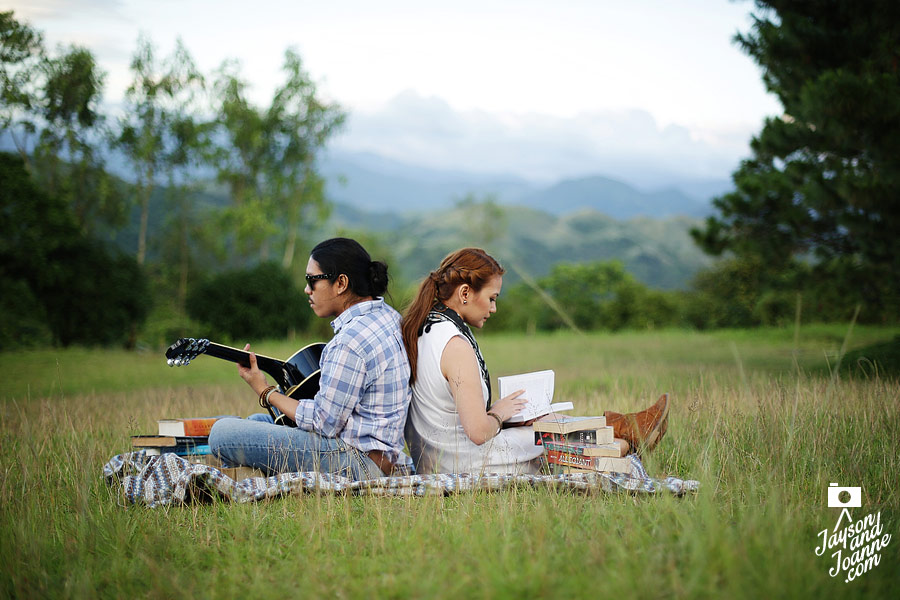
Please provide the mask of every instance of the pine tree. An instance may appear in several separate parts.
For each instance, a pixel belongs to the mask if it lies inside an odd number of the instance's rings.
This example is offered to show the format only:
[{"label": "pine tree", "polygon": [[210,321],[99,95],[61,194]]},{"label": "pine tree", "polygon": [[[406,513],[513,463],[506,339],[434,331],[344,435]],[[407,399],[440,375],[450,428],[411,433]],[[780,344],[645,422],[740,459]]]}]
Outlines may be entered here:
[{"label": "pine tree", "polygon": [[752,154],[733,175],[736,190],[713,201],[719,214],[708,219],[704,228],[691,232],[699,244],[712,255],[730,251],[739,256],[764,260],[773,273],[789,270],[799,259],[813,263],[812,279],[800,284],[839,287],[852,302],[861,301],[870,319],[897,316],[900,303],[900,123],[900,3],[890,0],[757,1],[751,33],[736,36],[736,42],[761,66],[767,90],[777,95],[785,110],[782,116],[769,118],[751,144]]}]

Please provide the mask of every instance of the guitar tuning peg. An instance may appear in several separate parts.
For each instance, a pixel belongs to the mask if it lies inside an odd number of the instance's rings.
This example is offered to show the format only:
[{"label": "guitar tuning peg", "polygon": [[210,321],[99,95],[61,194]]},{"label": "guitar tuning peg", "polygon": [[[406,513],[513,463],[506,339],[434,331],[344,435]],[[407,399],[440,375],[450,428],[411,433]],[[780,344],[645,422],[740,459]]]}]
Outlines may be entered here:
[{"label": "guitar tuning peg", "polygon": [[192,360],[190,356],[186,356],[188,357],[185,357],[182,363],[183,366],[187,366],[191,361]]},{"label": "guitar tuning peg", "polygon": [[174,365],[174,360],[170,358],[166,360],[168,366],[173,367]]},{"label": "guitar tuning peg", "polygon": [[179,367],[183,365],[182,360],[181,358],[177,358],[175,359],[174,360],[174,365]]}]

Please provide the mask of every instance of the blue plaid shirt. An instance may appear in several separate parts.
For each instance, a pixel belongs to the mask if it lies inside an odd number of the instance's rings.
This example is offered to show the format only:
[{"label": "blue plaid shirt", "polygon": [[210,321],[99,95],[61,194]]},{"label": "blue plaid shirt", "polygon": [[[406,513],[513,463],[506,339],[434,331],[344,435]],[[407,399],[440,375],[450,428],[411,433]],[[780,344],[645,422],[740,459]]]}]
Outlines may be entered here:
[{"label": "blue plaid shirt", "polygon": [[345,310],[331,324],[336,334],[325,346],[320,363],[321,374],[319,391],[313,399],[300,399],[294,420],[299,428],[329,437],[338,437],[351,446],[363,451],[380,450],[397,466],[410,466],[413,461],[403,452],[404,442],[403,433],[411,396],[409,384],[410,368],[400,330],[401,315],[380,298],[356,304]]}]

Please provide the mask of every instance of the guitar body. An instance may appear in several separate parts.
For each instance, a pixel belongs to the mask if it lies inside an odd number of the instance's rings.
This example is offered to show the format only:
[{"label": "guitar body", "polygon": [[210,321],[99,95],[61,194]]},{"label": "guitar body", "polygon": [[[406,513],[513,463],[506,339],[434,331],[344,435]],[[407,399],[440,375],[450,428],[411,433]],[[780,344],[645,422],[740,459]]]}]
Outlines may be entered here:
[{"label": "guitar body", "polygon": [[294,398],[309,398],[313,396],[295,396],[290,392],[301,387],[308,390],[313,384],[309,379],[315,374],[315,391],[318,391],[318,378],[321,356],[326,344],[320,343],[314,343],[303,347],[282,363],[282,374],[286,388],[282,390],[285,394]]},{"label": "guitar body", "polygon": [[[274,379],[280,392],[296,400],[313,398],[318,391],[321,371],[319,365],[325,343],[314,343],[303,347],[286,360],[282,361],[261,355],[257,355],[257,366]],[[249,367],[249,353],[243,350],[217,344],[205,339],[181,338],[166,350],[167,363],[171,366],[183,366],[188,364],[199,355],[205,354]],[[295,427],[295,422],[284,414],[276,414],[270,407],[269,411],[277,424]]]}]

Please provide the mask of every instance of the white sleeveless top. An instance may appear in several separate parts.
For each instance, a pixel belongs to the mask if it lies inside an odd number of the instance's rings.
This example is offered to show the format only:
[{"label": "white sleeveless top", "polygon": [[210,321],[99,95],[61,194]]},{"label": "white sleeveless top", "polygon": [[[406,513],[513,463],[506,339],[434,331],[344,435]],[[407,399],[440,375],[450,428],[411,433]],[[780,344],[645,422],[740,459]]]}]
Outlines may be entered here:
[{"label": "white sleeveless top", "polygon": [[[540,466],[538,459],[543,448],[534,445],[534,430],[528,426],[504,429],[497,435],[480,446],[470,440],[462,427],[449,384],[441,371],[440,360],[447,344],[454,336],[464,338],[452,322],[440,322],[431,325],[430,330],[419,337],[416,380],[405,431],[407,443],[418,473],[538,473]],[[482,390],[486,407],[488,395],[487,385],[482,380]]]}]

